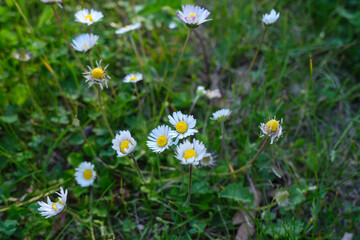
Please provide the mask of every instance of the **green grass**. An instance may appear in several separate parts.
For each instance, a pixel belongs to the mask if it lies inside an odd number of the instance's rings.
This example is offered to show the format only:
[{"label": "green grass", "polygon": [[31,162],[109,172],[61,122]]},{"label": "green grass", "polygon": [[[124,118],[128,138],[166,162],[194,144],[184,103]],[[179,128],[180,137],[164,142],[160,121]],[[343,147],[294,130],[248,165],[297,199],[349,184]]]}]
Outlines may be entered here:
[{"label": "green grass", "polygon": [[[149,185],[143,184],[130,158],[117,158],[111,142],[112,138],[101,114],[96,89],[88,87],[82,74],[83,70],[70,51],[50,7],[37,0],[5,0],[0,7],[0,138],[0,239],[92,239],[105,239],[112,234],[118,239],[235,239],[238,229],[245,228],[241,233],[244,240],[248,235],[246,221],[251,224],[252,235],[247,239],[341,239],[345,232],[354,234],[354,239],[360,239],[359,174],[359,128],[360,52],[359,43],[360,11],[357,1],[323,0],[286,1],[182,1],[147,0],[136,1],[135,14],[130,1],[65,1],[62,9],[55,5],[66,33],[71,39],[81,33],[92,31],[100,36],[97,48],[85,53],[77,53],[83,65],[90,65],[102,58],[112,79],[101,95],[108,121],[112,131],[129,130],[138,143],[134,155]],[[160,124],[169,124],[167,116],[177,109],[187,114],[192,104],[198,84],[210,89],[219,88],[223,96],[219,99],[199,98],[192,113],[197,120],[197,138],[218,156],[221,148],[221,125],[208,117],[219,108],[230,108],[233,112],[225,123],[226,151],[215,168],[194,168],[191,203],[185,204],[188,187],[188,168],[181,165],[170,150],[156,155],[146,145],[147,137],[159,118]],[[186,3],[198,4],[210,10],[212,21],[203,24],[192,33],[163,114],[158,118],[189,29],[176,17],[176,10]],[[259,135],[259,124],[275,116],[283,121],[283,135],[279,141],[267,147],[251,167],[233,177],[229,173],[228,160],[235,170],[245,165],[258,151],[263,140]],[[37,201],[45,201],[48,195],[53,199],[60,186],[69,190],[67,210],[49,219],[40,216]],[[97,178],[93,187],[83,188],[77,185],[74,177],[75,169],[83,161],[91,161],[95,166]],[[273,8],[280,12],[280,18],[268,30],[254,66],[246,78],[246,72],[258,45],[263,29],[260,17]],[[89,27],[74,21],[74,13],[81,8],[92,8],[104,12],[105,18]],[[127,73],[142,71],[146,77],[137,86],[140,98],[140,104],[133,85],[121,82]],[[115,30],[137,19],[142,22],[141,30],[117,36]],[[289,207],[279,207],[273,198],[278,188],[289,191]],[[21,48],[31,51],[34,57],[25,63],[12,58],[12,53]],[[135,41],[142,68],[131,44],[130,35]],[[75,114],[79,120],[81,128],[72,125]],[[170,30],[168,24],[177,22],[177,28]],[[310,58],[313,66],[313,75],[310,70]],[[235,217],[240,212],[243,217]]]}]

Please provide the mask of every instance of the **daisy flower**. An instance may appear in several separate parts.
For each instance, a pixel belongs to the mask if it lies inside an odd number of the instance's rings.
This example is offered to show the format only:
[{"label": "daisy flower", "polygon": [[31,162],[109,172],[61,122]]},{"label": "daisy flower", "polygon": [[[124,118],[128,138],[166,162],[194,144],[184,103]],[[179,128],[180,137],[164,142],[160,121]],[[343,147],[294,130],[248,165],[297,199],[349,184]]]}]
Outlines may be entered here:
[{"label": "daisy flower", "polygon": [[176,149],[176,153],[175,157],[182,162],[181,163],[181,164],[188,165],[192,164],[193,165],[199,165],[200,162],[206,154],[206,149],[203,143],[197,140],[194,140],[192,144],[187,140],[184,141],[184,142],[178,145]]},{"label": "daisy flower", "polygon": [[96,44],[99,37],[100,36],[95,35],[91,33],[90,34],[86,33],[87,34],[82,34],[72,40],[72,45],[74,49],[81,52],[85,52],[90,49]]},{"label": "daisy flower", "polygon": [[207,21],[213,20],[211,19],[205,19],[209,16],[210,12],[205,9],[198,6],[190,5],[189,4],[181,7],[183,11],[177,10],[178,16],[189,28],[195,28],[199,25]]},{"label": "daisy flower", "polygon": [[94,165],[89,162],[87,162],[85,161],[80,164],[78,168],[74,169],[76,170],[75,174],[75,178],[78,184],[82,187],[87,187],[93,184],[94,181],[96,177],[96,173],[94,170]]},{"label": "daisy flower", "polygon": [[165,125],[161,125],[151,131],[150,135],[148,137],[149,141],[147,141],[147,146],[152,150],[157,153],[161,153],[162,152],[169,147],[173,143],[172,140],[173,137],[170,135],[171,131],[170,127]]},{"label": "daisy flower", "polygon": [[18,50],[12,54],[13,58],[14,58],[20,61],[29,61],[32,57],[32,53],[22,48]]},{"label": "daisy flower", "polygon": [[207,90],[206,95],[209,99],[217,98],[221,98],[222,96],[219,89],[216,89],[212,90]]},{"label": "daisy flower", "polygon": [[52,202],[49,197],[48,195],[47,198],[47,203],[46,203],[42,201],[38,201],[38,203],[40,206],[41,207],[37,209],[40,211],[40,215],[45,216],[45,218],[48,218],[56,215],[64,209],[66,205],[67,196],[68,192],[66,189],[65,192],[61,186],[60,189],[60,193],[56,192],[56,194],[58,194],[60,196],[57,202]]},{"label": "daisy flower", "polygon": [[219,110],[214,113],[213,114],[211,118],[212,120],[225,121],[227,117],[231,114],[231,111],[228,109],[222,109],[220,110]]},{"label": "daisy flower", "polygon": [[276,12],[273,8],[270,13],[271,14],[267,14],[267,13],[263,15],[262,21],[267,25],[272,24],[275,22],[276,22],[280,15],[280,13],[276,13]]},{"label": "daisy flower", "polygon": [[198,86],[196,90],[196,95],[203,96],[205,96],[207,92],[208,91],[206,91],[204,86]]},{"label": "daisy flower", "polygon": [[42,0],[40,1],[46,4],[48,4],[57,3],[60,8],[62,8],[61,4],[62,2],[62,0]]},{"label": "daisy flower", "polygon": [[192,115],[189,115],[183,114],[179,111],[173,113],[173,116],[169,115],[168,116],[170,123],[174,126],[176,130],[171,130],[170,134],[173,138],[177,138],[175,142],[176,145],[178,141],[179,140],[192,135],[198,132],[198,130],[194,129],[195,125],[196,125],[196,121]]},{"label": "daisy flower", "polygon": [[199,164],[201,165],[199,166],[206,167],[212,167],[216,165],[216,157],[212,154],[210,153],[206,153],[202,159],[201,160]]},{"label": "daisy flower", "polygon": [[128,25],[127,25],[115,31],[117,32],[114,33],[118,34],[122,34],[136,29],[140,28],[141,24],[139,23],[134,23],[136,24]]},{"label": "daisy flower", "polygon": [[112,140],[113,145],[112,147],[116,152],[117,150],[117,157],[122,157],[126,156],[134,151],[135,148],[137,143],[131,136],[130,132],[127,129],[126,131],[122,131],[118,132],[121,134],[116,134],[115,139]]},{"label": "daisy flower", "polygon": [[102,13],[102,12],[91,9],[92,10],[85,9],[84,9],[77,11],[75,14],[76,21],[78,22],[87,24],[88,26],[96,22],[101,21],[101,20],[104,16]]},{"label": "daisy flower", "polygon": [[280,190],[276,192],[275,197],[274,197],[277,203],[280,207],[285,207],[289,205],[290,203],[289,199],[288,201],[289,192],[285,190]]},{"label": "daisy flower", "polygon": [[111,78],[106,72],[108,65],[107,65],[103,68],[101,65],[102,60],[99,62],[96,61],[97,68],[90,68],[92,67],[88,66],[89,71],[88,72],[84,72],[83,74],[86,79],[86,81],[89,85],[90,88],[93,84],[98,84],[102,90],[104,85],[108,88],[107,80],[110,80]]},{"label": "daisy flower", "polygon": [[260,126],[259,126],[262,132],[263,133],[259,136],[261,137],[266,136],[271,137],[271,145],[274,141],[274,140],[276,141],[281,137],[282,133],[282,127],[281,125],[283,120],[281,118],[281,121],[277,121],[274,117],[274,119],[272,119],[266,123],[261,123]]},{"label": "daisy flower", "polygon": [[124,77],[124,82],[127,83],[135,83],[139,81],[143,80],[143,75],[141,73],[138,73],[134,74],[130,74],[126,75],[125,79]]}]

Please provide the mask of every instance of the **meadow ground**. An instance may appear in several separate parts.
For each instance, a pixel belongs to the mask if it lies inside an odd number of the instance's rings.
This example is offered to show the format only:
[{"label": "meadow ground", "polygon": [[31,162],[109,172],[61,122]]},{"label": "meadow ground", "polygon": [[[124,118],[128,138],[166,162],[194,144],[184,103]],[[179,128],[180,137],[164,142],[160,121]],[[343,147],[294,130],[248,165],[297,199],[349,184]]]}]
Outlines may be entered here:
[{"label": "meadow ground", "polygon": [[[0,122],[1,126],[0,167],[0,239],[360,239],[360,175],[359,171],[360,73],[360,5],[358,0],[248,1],[229,0],[189,1],[147,0],[121,1],[84,1],[64,0],[62,6],[45,4],[38,0],[0,0]],[[199,131],[186,139],[199,139],[217,160],[215,167],[192,167],[181,164],[170,149],[155,154],[147,145],[149,133],[160,124],[173,128],[168,117],[176,111],[193,115],[197,121],[194,129]],[[191,31],[177,16],[176,10],[186,3],[198,5],[209,10],[211,20]],[[97,61],[101,61],[111,79],[102,91],[97,84],[89,87],[83,74],[87,65],[91,66],[90,81]],[[93,163],[97,178],[91,186],[81,187],[75,177],[75,169],[84,161]],[[275,117],[283,120],[281,137],[271,145],[267,137],[261,137],[260,125]],[[86,52],[75,51],[68,43],[82,33],[93,33],[99,37],[97,44]],[[90,25],[75,21],[74,13],[84,8],[92,8],[104,13],[103,19]],[[114,151],[112,140],[120,130],[129,130],[136,143],[133,155],[144,179],[139,174],[131,154],[120,158],[134,143],[119,140]],[[263,25],[262,16],[273,8],[280,13],[279,19],[270,26]],[[40,215],[38,201],[45,201],[48,195],[53,202],[47,211],[56,215],[49,218]],[[231,115],[223,122],[210,119],[213,113],[222,108],[231,109]],[[117,29],[136,22],[141,22],[141,27],[122,34],[114,34]],[[125,75],[138,72],[143,74],[143,81],[125,83]],[[68,191],[67,198],[56,199],[61,186]],[[186,203],[190,174],[192,178],[191,199]],[[203,85],[208,92],[205,96],[196,90]],[[185,154],[185,164],[193,156],[191,151]],[[105,75],[98,69],[97,74],[101,80]],[[214,95],[216,89],[220,91],[221,97]],[[263,35],[263,44],[256,53]],[[187,47],[183,48],[188,35]],[[177,145],[185,143],[182,138]]]}]

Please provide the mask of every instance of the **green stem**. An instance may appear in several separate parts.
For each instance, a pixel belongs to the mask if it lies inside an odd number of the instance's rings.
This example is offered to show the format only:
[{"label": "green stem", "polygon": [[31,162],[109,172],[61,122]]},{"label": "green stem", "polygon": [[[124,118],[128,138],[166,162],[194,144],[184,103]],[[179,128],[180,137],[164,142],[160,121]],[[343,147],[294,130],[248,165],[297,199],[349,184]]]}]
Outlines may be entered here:
[{"label": "green stem", "polygon": [[110,134],[112,138],[114,138],[114,134],[108,122],[105,111],[104,111],[101,99],[101,90],[99,85],[98,90],[98,94],[99,104],[103,117],[104,120]]},{"label": "green stem", "polygon": [[258,54],[260,50],[267,31],[267,27],[265,27],[263,32],[262,35],[261,40],[259,44],[255,54],[252,59],[251,63],[246,73],[245,78],[246,80],[248,76],[248,75],[252,68],[254,64]]},{"label": "green stem", "polygon": [[188,193],[186,201],[187,202],[185,203],[190,202],[191,197],[191,193],[192,177],[192,164],[190,164],[189,167],[189,180],[188,189]]},{"label": "green stem", "polygon": [[93,204],[93,187],[91,187],[90,194],[90,228],[91,236],[92,240],[95,240],[95,236],[93,226],[93,210],[92,212]]},{"label": "green stem", "polygon": [[140,169],[134,156],[132,152],[130,155],[130,157],[131,157],[138,172],[142,180],[145,184],[147,184],[142,174]]},{"label": "green stem", "polygon": [[158,116],[158,118],[155,125],[159,125],[158,124],[164,111],[165,107],[165,105],[168,100],[169,95],[172,88],[172,86],[176,77],[179,67],[183,57],[184,51],[188,43],[192,30],[190,29],[188,33],[187,37],[181,52],[177,65],[174,73],[170,81],[165,98],[162,105],[160,112]]}]

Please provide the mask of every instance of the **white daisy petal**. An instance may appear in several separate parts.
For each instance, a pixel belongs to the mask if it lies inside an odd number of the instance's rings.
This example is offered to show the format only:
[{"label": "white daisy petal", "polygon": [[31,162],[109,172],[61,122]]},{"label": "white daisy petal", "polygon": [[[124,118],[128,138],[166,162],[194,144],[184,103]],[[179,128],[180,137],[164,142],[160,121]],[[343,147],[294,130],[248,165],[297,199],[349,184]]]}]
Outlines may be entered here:
[{"label": "white daisy petal", "polygon": [[94,165],[89,162],[82,162],[79,166],[79,167],[74,170],[76,170],[75,175],[75,179],[80,186],[83,187],[87,187],[93,184],[94,181],[96,177],[96,173],[94,170]]},{"label": "white daisy petal", "polygon": [[135,83],[139,81],[143,80],[143,75],[141,73],[138,73],[134,74],[129,74],[124,78],[124,82],[127,83]]},{"label": "white daisy petal", "polygon": [[66,189],[65,192],[61,186],[60,189],[60,193],[57,192],[55,193],[59,195],[59,198],[57,202],[52,202],[49,197],[48,195],[47,198],[47,203],[41,201],[37,201],[40,206],[41,207],[37,209],[40,211],[40,216],[45,216],[45,218],[48,218],[56,215],[64,209],[66,205],[68,191]]},{"label": "white daisy petal", "polygon": [[117,153],[117,157],[122,157],[126,156],[134,151],[135,148],[137,143],[131,136],[130,132],[127,129],[126,131],[122,131],[118,132],[121,134],[116,134],[115,139],[112,140],[113,145],[112,147]]},{"label": "white daisy petal", "polygon": [[89,85],[90,88],[93,84],[95,84],[99,85],[102,90],[104,84],[108,89],[108,85],[107,80],[110,80],[111,78],[107,73],[106,71],[105,71],[108,65],[103,68],[101,65],[102,60],[99,62],[96,61],[97,68],[92,68],[89,66],[88,65],[89,70],[88,72],[84,72],[83,74],[86,79],[86,81]]},{"label": "white daisy petal", "polygon": [[130,31],[137,29],[141,27],[141,24],[140,23],[136,23],[131,25],[126,25],[126,26],[120,29],[116,30],[116,32],[114,33],[119,34],[123,34]]},{"label": "white daisy petal", "polygon": [[90,49],[96,44],[99,37],[100,36],[95,35],[91,33],[90,34],[86,33],[87,34],[82,34],[72,40],[72,47],[76,50],[81,52],[85,52]]},{"label": "white daisy petal", "polygon": [[267,25],[272,24],[275,22],[276,22],[280,15],[280,13],[276,13],[276,12],[273,8],[270,13],[271,14],[267,14],[267,13],[263,15],[262,21]]},{"label": "white daisy petal", "polygon": [[149,141],[147,141],[147,146],[153,151],[157,153],[160,153],[167,149],[167,148],[173,144],[173,135],[169,134],[171,133],[171,128],[165,125],[161,125],[151,131],[149,138],[148,136]]},{"label": "white daisy petal", "polygon": [[273,144],[273,142],[278,140],[282,135],[282,124],[283,120],[277,121],[276,118],[270,120],[266,123],[261,123],[260,125],[261,133],[260,137],[262,137],[266,136],[271,138],[271,140],[270,144]]},{"label": "white daisy petal", "polygon": [[231,114],[231,111],[228,109],[222,109],[220,110],[219,110],[214,113],[213,114],[211,118],[212,120],[225,121],[227,117]]},{"label": "white daisy petal", "polygon": [[169,134],[170,135],[177,138],[178,139],[174,141],[178,143],[178,140],[192,135],[198,132],[198,130],[194,129],[194,128],[196,124],[196,119],[191,115],[182,114],[180,111],[173,113],[173,116],[169,115],[168,117],[170,122],[176,130],[172,130]]},{"label": "white daisy petal", "polygon": [[86,9],[82,9],[75,13],[75,21],[87,24],[88,26],[96,22],[101,21],[104,16],[100,11],[97,11],[92,9],[90,10]]},{"label": "white daisy petal", "polygon": [[188,165],[190,164],[195,165],[199,165],[200,162],[205,155],[206,151],[206,149],[203,143],[197,140],[194,140],[192,144],[187,140],[184,141],[184,142],[178,145],[176,149],[176,153],[175,157],[179,160],[181,164]]}]

